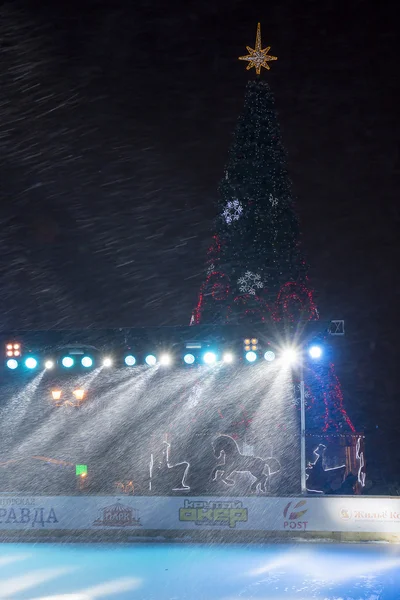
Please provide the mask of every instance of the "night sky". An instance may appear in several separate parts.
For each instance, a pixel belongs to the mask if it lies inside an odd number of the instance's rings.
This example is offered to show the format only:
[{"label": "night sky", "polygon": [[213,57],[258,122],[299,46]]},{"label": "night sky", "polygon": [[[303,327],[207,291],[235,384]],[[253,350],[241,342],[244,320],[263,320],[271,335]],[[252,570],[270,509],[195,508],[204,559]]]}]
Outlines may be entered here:
[{"label": "night sky", "polygon": [[[187,324],[195,303],[215,214],[216,191],[250,74],[236,57],[246,53],[245,46],[254,44],[257,21],[261,21],[263,41],[278,58],[264,74],[274,91],[302,226],[304,250],[311,265],[311,278],[322,319],[344,318],[347,331],[339,358],[348,411],[369,434],[384,461],[387,435],[394,441],[400,426],[397,373],[398,317],[399,206],[398,199],[399,166],[398,71],[394,4],[359,1],[313,1],[275,0],[271,2],[232,0],[197,1],[125,0],[70,1],[6,2],[0,6],[0,291],[2,328],[97,327]],[[391,471],[400,471],[399,450]],[[380,443],[376,425],[385,432]]]}]

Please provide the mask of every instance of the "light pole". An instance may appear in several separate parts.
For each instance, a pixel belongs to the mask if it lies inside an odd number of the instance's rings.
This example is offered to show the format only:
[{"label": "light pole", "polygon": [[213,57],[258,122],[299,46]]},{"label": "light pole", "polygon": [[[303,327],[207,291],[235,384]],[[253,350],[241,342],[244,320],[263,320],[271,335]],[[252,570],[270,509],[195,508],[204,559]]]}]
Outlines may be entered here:
[{"label": "light pole", "polygon": [[300,451],[301,457],[301,494],[304,495],[307,493],[306,480],[306,451],[305,436],[306,432],[305,413],[305,394],[304,377],[304,373],[303,356],[301,356],[300,367],[300,429],[301,435],[300,439],[301,445]]}]

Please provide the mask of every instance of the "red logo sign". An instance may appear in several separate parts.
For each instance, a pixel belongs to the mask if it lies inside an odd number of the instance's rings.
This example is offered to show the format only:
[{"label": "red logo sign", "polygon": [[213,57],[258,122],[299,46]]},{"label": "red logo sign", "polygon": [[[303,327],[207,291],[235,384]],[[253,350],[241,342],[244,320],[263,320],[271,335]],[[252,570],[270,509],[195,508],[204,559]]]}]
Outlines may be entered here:
[{"label": "red logo sign", "polygon": [[285,520],[283,525],[284,529],[299,530],[306,530],[309,521],[299,521],[304,516],[308,509],[307,508],[303,509],[306,504],[306,500],[300,500],[292,506],[293,502],[291,501],[287,504],[283,512],[283,515]]}]

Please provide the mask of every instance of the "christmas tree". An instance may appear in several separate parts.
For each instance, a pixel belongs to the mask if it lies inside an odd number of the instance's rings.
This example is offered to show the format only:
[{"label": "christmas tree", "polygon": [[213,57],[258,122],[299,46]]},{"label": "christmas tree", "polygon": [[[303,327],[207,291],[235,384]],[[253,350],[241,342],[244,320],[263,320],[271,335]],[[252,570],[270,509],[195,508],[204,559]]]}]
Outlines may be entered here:
[{"label": "christmas tree", "polygon": [[[259,78],[247,84],[244,108],[238,121],[226,168],[219,189],[219,199],[217,210],[216,232],[208,254],[206,278],[201,290],[198,304],[193,315],[192,323],[237,323],[244,319],[254,322],[262,322],[271,318],[275,320],[288,319],[295,321],[302,319],[316,319],[318,315],[308,283],[306,265],[300,249],[300,230],[298,218],[294,210],[291,186],[286,165],[286,154],[282,143],[273,95],[268,84]],[[256,47],[261,51],[260,30],[258,29]]]},{"label": "christmas tree", "polygon": [[[273,94],[268,84],[259,77],[262,67],[269,69],[269,61],[277,59],[269,55],[269,47],[262,49],[260,27],[258,23],[255,50],[248,47],[249,55],[240,58],[256,69],[257,78],[247,84],[243,111],[238,120],[226,167],[219,188],[215,234],[207,256],[207,271],[191,321],[192,325],[210,323],[223,324],[277,322],[298,322],[319,319],[308,278],[307,266],[301,251],[299,221],[295,211],[291,185],[286,164],[286,154],[282,143]],[[344,408],[341,389],[333,365],[330,361],[327,365],[320,365],[307,377],[306,386],[308,429],[323,432],[345,431],[354,432],[354,428]]]}]

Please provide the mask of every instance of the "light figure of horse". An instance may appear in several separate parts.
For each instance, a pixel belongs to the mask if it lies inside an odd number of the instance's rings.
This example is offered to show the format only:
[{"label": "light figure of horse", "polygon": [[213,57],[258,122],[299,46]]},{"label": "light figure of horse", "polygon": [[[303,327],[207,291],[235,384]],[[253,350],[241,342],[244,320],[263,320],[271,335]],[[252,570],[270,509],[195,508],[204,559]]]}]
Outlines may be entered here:
[{"label": "light figure of horse", "polygon": [[279,462],[274,458],[270,457],[266,459],[242,454],[235,440],[231,437],[227,435],[221,435],[213,442],[214,454],[219,461],[224,457],[224,462],[215,466],[212,472],[211,477],[214,482],[217,478],[218,471],[222,473],[221,481],[230,486],[234,486],[235,480],[231,478],[234,473],[249,472],[255,479],[251,486],[251,491],[255,492],[259,490],[265,493],[267,490],[267,483],[269,476],[279,471],[281,467]]}]

